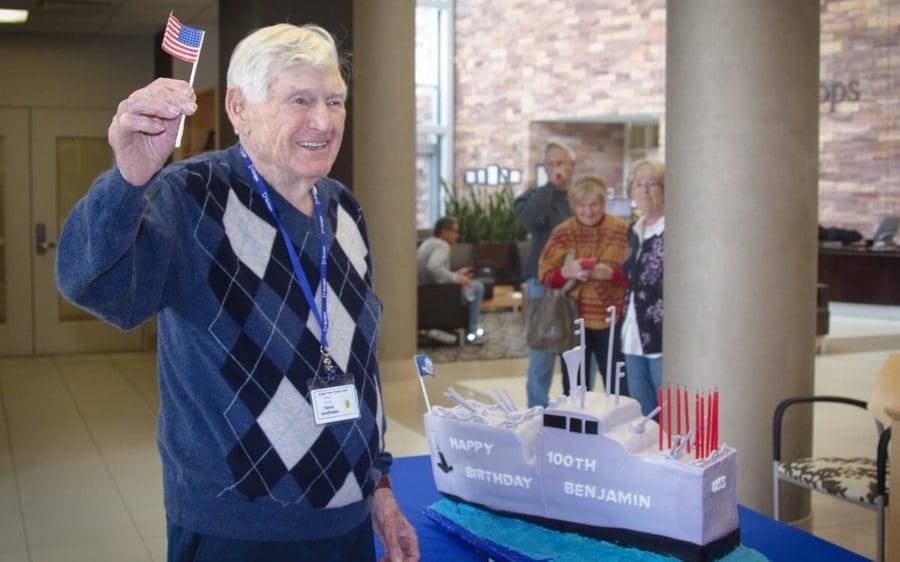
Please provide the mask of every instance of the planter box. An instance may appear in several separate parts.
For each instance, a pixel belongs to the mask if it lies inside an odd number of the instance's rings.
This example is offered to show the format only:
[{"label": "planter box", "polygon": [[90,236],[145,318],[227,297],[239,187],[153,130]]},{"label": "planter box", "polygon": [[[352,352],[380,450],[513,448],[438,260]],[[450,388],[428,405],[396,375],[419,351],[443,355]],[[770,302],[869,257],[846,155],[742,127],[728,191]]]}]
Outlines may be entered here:
[{"label": "planter box", "polygon": [[450,255],[450,268],[452,272],[464,267],[472,267],[473,263],[472,254],[472,250],[473,244],[467,243],[458,243],[451,246]]},{"label": "planter box", "polygon": [[506,284],[519,285],[522,276],[518,242],[508,243],[475,243],[472,248],[472,264],[476,271],[482,268],[490,268],[495,272],[493,276],[497,284]]}]

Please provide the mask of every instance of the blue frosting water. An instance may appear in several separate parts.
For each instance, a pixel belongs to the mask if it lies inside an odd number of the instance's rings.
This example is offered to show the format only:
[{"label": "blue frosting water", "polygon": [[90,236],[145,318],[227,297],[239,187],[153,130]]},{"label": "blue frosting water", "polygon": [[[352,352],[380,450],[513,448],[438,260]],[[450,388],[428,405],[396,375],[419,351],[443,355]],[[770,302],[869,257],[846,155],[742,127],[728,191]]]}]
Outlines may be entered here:
[{"label": "blue frosting water", "polygon": [[[514,518],[497,515],[463,503],[442,499],[432,505],[425,513],[450,533],[460,538],[482,553],[498,560],[517,562],[549,561],[558,562],[583,562],[601,560],[605,562],[673,562],[675,558],[584,537],[574,533],[565,533],[549,529]],[[757,551],[741,546],[722,558],[719,562],[767,562],[767,558]]]}]

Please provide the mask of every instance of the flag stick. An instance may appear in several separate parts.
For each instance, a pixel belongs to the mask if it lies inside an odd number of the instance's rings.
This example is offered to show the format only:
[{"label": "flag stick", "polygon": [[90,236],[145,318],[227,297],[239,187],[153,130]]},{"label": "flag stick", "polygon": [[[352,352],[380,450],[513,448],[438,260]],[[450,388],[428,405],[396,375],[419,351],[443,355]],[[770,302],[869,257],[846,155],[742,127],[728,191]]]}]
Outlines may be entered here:
[{"label": "flag stick", "polygon": [[[197,56],[193,64],[189,80],[189,85],[193,87],[193,82],[195,77],[197,66],[199,62],[200,55],[205,37],[205,31],[201,33],[200,43],[198,47]],[[179,128],[175,144],[175,148],[180,148],[186,120],[186,116],[182,114],[180,121]]]},{"label": "flag stick", "polygon": [[431,407],[430,403],[424,383],[423,376],[418,376],[422,391],[425,401],[428,413],[430,413]]},{"label": "flag stick", "polygon": [[616,317],[616,306],[611,306],[607,308],[609,328],[608,345],[607,355],[606,374],[605,372],[606,382],[607,404],[609,404],[609,397],[613,391],[612,368],[613,352]]}]

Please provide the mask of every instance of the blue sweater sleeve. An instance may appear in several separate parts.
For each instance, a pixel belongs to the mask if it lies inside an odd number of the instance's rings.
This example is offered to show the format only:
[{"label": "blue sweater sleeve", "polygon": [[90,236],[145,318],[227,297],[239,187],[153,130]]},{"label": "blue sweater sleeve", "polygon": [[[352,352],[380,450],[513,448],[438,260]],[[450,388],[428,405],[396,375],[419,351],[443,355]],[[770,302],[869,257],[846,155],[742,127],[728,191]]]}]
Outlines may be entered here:
[{"label": "blue sweater sleeve", "polygon": [[145,186],[135,187],[128,184],[116,167],[100,176],[69,214],[60,236],[56,263],[58,289],[68,300],[121,329],[130,329],[154,315],[162,306],[166,282],[171,268],[173,246],[175,205],[168,201],[163,189],[166,179],[159,174]]}]

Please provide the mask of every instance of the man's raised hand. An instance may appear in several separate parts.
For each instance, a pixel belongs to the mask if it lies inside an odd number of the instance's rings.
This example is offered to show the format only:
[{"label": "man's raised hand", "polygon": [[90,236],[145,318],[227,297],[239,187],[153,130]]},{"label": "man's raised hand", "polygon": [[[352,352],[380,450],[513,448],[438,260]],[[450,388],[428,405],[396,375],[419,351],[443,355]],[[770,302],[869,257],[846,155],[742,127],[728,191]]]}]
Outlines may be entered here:
[{"label": "man's raised hand", "polygon": [[120,103],[108,131],[108,140],[114,152],[118,168],[124,177],[131,185],[138,186],[145,184],[162,168],[173,151],[180,121],[181,115],[191,115],[197,111],[196,96],[192,87],[184,81],[160,77],[147,86],[136,91]]}]

